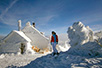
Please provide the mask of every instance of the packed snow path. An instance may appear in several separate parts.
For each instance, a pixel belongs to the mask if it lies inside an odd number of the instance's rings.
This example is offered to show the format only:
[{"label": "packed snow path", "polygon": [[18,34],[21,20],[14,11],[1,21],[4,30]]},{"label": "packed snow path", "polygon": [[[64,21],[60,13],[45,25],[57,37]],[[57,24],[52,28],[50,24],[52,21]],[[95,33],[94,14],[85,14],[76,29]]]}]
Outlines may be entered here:
[{"label": "packed snow path", "polygon": [[[79,67],[86,68],[102,68],[102,58],[97,58],[99,57],[94,58],[84,57],[75,55],[71,55],[66,52],[65,53],[61,53],[57,58],[56,60],[54,57],[50,57],[50,55],[43,56],[34,60],[31,62],[29,62],[31,63],[25,66],[21,66],[20,68],[75,68]],[[19,67],[12,65],[14,66],[8,66],[8,68],[17,68]],[[21,63],[20,61],[19,65]],[[24,63],[23,61],[22,65]],[[25,63],[27,62],[26,60]]]}]

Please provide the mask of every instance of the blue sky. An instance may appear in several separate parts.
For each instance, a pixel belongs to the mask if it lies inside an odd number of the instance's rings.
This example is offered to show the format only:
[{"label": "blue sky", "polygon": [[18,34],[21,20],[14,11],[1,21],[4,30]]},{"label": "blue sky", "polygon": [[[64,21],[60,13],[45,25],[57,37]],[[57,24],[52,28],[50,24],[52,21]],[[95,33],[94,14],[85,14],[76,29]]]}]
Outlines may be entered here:
[{"label": "blue sky", "polygon": [[36,23],[36,27],[39,31],[44,32],[45,32],[45,35],[50,35],[52,30],[56,31],[57,33],[58,34],[67,33],[68,27],[72,25],[75,22],[80,21],[85,25],[89,26],[92,30],[96,31],[98,30],[102,30],[102,0],[0,0],[0,35],[5,35],[9,34],[12,30],[16,30],[18,29],[17,24],[18,26],[18,22],[16,21],[21,20],[22,22],[22,29],[28,21],[30,21],[32,25],[32,22],[34,22]]}]

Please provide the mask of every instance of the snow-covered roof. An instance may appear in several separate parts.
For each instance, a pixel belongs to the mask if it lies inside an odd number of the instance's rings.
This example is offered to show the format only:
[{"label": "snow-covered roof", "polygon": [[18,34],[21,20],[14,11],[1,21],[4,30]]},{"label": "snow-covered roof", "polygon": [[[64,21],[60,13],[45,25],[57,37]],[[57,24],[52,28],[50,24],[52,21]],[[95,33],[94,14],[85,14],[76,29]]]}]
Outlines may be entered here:
[{"label": "snow-covered roof", "polygon": [[22,39],[23,37],[26,41],[31,42],[31,40],[21,31],[14,31],[17,33],[21,36],[22,36]]},{"label": "snow-covered roof", "polygon": [[4,41],[11,43],[12,43],[18,40],[20,42],[24,42],[22,41],[27,42],[31,42],[31,41],[22,31],[18,31],[14,30],[4,38]]}]

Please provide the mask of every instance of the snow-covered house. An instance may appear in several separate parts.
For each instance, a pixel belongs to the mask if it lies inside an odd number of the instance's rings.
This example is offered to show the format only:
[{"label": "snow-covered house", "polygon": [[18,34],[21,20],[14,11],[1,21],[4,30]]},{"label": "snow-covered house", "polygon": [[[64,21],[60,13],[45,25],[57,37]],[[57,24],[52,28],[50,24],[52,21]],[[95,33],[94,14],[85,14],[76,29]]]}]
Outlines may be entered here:
[{"label": "snow-covered house", "polygon": [[25,52],[29,52],[33,53],[35,51],[32,50],[32,46],[36,46],[40,49],[43,49],[48,47],[49,39],[47,38],[42,34],[35,28],[31,25],[30,26],[30,22],[28,22],[27,24],[26,22],[26,26],[21,30],[19,27],[19,31],[15,30],[14,30],[3,39],[0,43],[0,53],[16,53],[20,51],[21,44],[23,44],[25,47]]}]

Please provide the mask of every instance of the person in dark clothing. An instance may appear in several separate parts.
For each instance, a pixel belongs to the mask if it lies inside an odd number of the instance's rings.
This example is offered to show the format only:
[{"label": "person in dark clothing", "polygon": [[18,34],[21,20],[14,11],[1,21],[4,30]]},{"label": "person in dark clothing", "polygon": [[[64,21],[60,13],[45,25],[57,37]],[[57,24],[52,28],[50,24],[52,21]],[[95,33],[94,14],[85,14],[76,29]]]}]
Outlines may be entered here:
[{"label": "person in dark clothing", "polygon": [[35,23],[33,23],[33,27],[35,28]]}]

